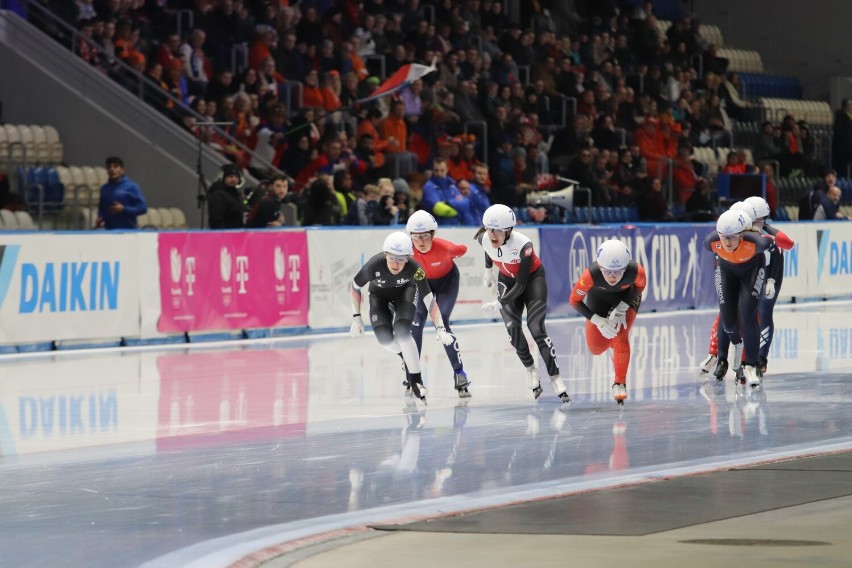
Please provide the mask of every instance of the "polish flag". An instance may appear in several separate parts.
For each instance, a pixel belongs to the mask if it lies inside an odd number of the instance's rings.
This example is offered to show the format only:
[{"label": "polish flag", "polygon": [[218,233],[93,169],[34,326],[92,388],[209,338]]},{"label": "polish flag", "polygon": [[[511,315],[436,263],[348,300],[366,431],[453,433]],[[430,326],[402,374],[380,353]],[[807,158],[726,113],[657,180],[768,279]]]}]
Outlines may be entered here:
[{"label": "polish flag", "polygon": [[370,96],[357,101],[357,104],[368,102],[393,93],[409,85],[415,81],[436,70],[434,58],[430,66],[419,64],[406,64],[399,69],[373,92]]}]

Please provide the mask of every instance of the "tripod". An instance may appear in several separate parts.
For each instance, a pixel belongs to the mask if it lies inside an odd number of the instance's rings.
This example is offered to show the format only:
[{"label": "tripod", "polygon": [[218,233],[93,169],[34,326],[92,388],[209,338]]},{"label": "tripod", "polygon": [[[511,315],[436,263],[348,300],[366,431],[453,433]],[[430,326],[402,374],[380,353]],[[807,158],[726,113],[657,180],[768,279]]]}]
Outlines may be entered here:
[{"label": "tripod", "polygon": [[197,177],[197,194],[196,196],[197,206],[201,214],[200,228],[205,229],[205,217],[208,187],[203,172],[202,161],[204,138],[209,137],[210,127],[221,126],[226,126],[232,124],[231,122],[220,122],[208,121],[206,122],[195,122],[199,129],[199,135],[205,127],[207,129],[203,131],[209,136],[198,136],[196,169]]}]

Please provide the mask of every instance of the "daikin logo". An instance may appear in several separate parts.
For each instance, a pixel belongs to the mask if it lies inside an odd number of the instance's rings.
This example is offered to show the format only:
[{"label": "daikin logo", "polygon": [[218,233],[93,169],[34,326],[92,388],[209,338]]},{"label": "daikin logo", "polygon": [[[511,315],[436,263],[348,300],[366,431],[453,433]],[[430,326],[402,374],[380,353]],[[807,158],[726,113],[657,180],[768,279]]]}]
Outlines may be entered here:
[{"label": "daikin logo", "polygon": [[[17,312],[21,314],[52,312],[73,312],[114,310],[118,309],[118,296],[120,277],[120,262],[97,261],[93,262],[47,262],[40,264],[25,262],[20,265],[20,295]],[[11,285],[21,247],[20,245],[0,246],[0,306],[3,306]]]},{"label": "daikin logo", "polygon": [[847,276],[852,274],[852,242],[841,240],[833,240],[830,238],[831,230],[817,230],[817,236],[818,256],[817,273],[818,283],[826,272],[829,276]]},{"label": "daikin logo", "polygon": [[14,270],[20,250],[20,245],[0,245],[0,308],[2,308],[6,296],[8,292]]}]

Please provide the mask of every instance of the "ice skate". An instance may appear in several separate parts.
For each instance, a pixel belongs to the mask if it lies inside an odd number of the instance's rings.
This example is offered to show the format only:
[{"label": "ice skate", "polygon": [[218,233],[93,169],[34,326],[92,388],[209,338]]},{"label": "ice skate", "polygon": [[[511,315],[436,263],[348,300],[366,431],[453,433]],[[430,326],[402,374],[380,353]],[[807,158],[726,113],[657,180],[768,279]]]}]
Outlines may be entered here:
[{"label": "ice skate", "polygon": [[627,394],[626,385],[622,383],[614,383],[612,386],[612,390],[614,399],[618,404],[619,406],[623,406],[624,402],[627,398]]},{"label": "ice skate", "polygon": [[468,386],[470,385],[470,381],[467,378],[466,374],[464,370],[459,370],[454,373],[454,382],[455,388],[460,398],[467,398],[472,397],[468,390]]},{"label": "ice skate", "polygon": [[717,360],[718,360],[717,356],[712,354],[708,354],[706,358],[701,362],[700,367],[700,378],[704,378],[705,376],[709,374],[716,368]]},{"label": "ice skate", "polygon": [[744,379],[743,384],[747,384],[754,388],[760,386],[761,380],[757,370],[754,366],[748,365],[744,365],[743,368]]},{"label": "ice skate", "polygon": [[539,398],[543,391],[540,383],[540,379],[537,370],[535,366],[527,367],[526,370],[528,377],[528,386],[532,391],[535,399]]},{"label": "ice skate", "polygon": [[564,406],[565,405],[570,404],[571,400],[568,394],[567,395],[567,390],[559,374],[550,377],[551,383],[554,391],[560,399]]},{"label": "ice skate", "polygon": [[759,357],[757,360],[757,364],[756,368],[758,372],[761,377],[766,373],[768,363],[767,359],[763,357]]},{"label": "ice skate", "polygon": [[405,378],[402,383],[405,389],[405,397],[409,398],[413,396],[411,386],[411,375],[408,370],[407,366],[400,352],[399,356],[401,361],[402,368],[405,373]]},{"label": "ice skate", "polygon": [[422,382],[422,379],[418,377],[419,378],[414,378],[410,381],[410,385],[411,391],[413,396],[421,400],[426,405],[426,395],[428,391]]},{"label": "ice skate", "polygon": [[735,369],[735,373],[736,375],[735,379],[738,384],[745,384],[745,378],[743,368],[741,365],[740,367]]},{"label": "ice skate", "polygon": [[723,381],[726,374],[728,370],[728,360],[719,358],[717,362],[713,375],[715,376],[717,381]]}]

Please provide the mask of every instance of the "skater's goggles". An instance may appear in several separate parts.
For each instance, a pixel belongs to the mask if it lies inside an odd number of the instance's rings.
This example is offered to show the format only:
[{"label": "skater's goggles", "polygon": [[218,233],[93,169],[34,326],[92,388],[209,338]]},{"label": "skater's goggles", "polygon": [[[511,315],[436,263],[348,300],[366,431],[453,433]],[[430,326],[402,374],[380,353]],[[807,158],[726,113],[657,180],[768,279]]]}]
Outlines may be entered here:
[{"label": "skater's goggles", "polygon": [[419,240],[423,241],[431,239],[433,235],[432,232],[426,232],[422,233],[413,233],[411,234],[411,238],[415,240]]},{"label": "skater's goggles", "polygon": [[395,255],[386,253],[386,259],[392,262],[404,263],[408,261],[410,257],[406,255]]},{"label": "skater's goggles", "polygon": [[626,267],[619,269],[606,269],[602,268],[600,269],[602,274],[605,278],[621,278],[624,274],[626,270]]}]

